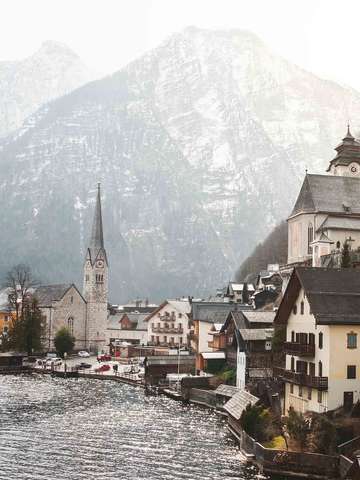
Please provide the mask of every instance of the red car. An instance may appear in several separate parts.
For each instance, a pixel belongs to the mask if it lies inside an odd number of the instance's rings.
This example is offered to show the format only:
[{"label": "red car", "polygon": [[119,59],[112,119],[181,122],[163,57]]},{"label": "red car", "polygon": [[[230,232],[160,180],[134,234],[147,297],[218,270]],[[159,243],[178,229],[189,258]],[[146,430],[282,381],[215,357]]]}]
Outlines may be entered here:
[{"label": "red car", "polygon": [[112,358],[110,354],[102,354],[97,357],[97,361],[100,362],[107,361],[111,361]]},{"label": "red car", "polygon": [[94,372],[98,373],[105,372],[105,371],[109,371],[110,369],[110,365],[106,364],[104,364],[94,370],[96,371]]}]

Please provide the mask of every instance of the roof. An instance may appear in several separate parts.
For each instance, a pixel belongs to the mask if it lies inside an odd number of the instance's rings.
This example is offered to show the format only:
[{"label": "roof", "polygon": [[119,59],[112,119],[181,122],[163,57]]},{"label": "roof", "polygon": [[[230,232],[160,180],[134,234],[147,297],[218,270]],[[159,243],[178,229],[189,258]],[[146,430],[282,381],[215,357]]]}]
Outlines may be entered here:
[{"label": "roof", "polygon": [[156,314],[160,311],[167,305],[169,305],[180,313],[184,314],[185,315],[189,315],[191,312],[191,304],[188,299],[181,300],[177,300],[167,299],[160,305],[155,309],[153,311],[146,315],[145,321],[149,320]]},{"label": "roof", "polygon": [[196,358],[192,355],[165,355],[161,356],[148,356],[147,359],[147,364],[150,365],[177,365],[178,363],[183,364],[190,364],[194,363],[195,359]]},{"label": "roof", "polygon": [[90,254],[92,263],[94,262],[98,254],[101,250],[105,253],[104,245],[103,228],[102,217],[101,202],[100,183],[98,183],[97,195],[93,221],[89,247]]},{"label": "roof", "polygon": [[235,393],[239,392],[239,388],[236,387],[231,385],[230,385],[223,384],[219,385],[215,391],[216,394],[225,396],[230,397],[232,397]]},{"label": "roof", "polygon": [[330,175],[319,175],[307,174],[305,178],[298,197],[290,217],[302,213],[329,212],[333,213],[344,214],[344,205],[349,205],[351,213],[360,214],[360,178]]},{"label": "roof", "polygon": [[244,341],[263,341],[268,339],[272,337],[273,333],[273,328],[268,329],[270,328],[264,329],[266,328],[257,329],[253,328],[255,329],[239,329],[239,332]]},{"label": "roof", "polygon": [[219,323],[223,324],[228,316],[229,312],[238,310],[239,306],[238,304],[222,302],[192,302],[192,316],[193,320],[198,320],[203,322],[212,323]]},{"label": "roof", "polygon": [[273,324],[276,313],[277,312],[271,311],[245,311],[247,312],[243,312],[243,314],[250,323],[266,323]]},{"label": "roof", "polygon": [[226,402],[224,406],[224,410],[228,412],[231,416],[237,420],[239,420],[243,411],[246,407],[249,404],[253,405],[257,403],[259,399],[245,390],[241,390],[235,394],[228,402]]},{"label": "roof", "polygon": [[51,306],[52,302],[61,300],[65,294],[74,284],[56,284],[54,285],[41,285],[35,289],[34,294],[38,300],[40,306]]},{"label": "roof", "polygon": [[204,359],[225,359],[225,352],[203,352],[201,354]]},{"label": "roof", "polygon": [[119,312],[109,316],[108,321],[108,328],[111,329],[122,330],[120,322],[122,318],[126,315],[129,319],[134,325],[134,329],[126,329],[126,331],[133,330],[144,331],[148,331],[148,326],[145,320],[148,316],[148,314],[140,313],[135,313]]},{"label": "roof", "polygon": [[318,231],[329,229],[355,230],[360,230],[360,218],[342,217],[338,217],[328,216],[321,225],[318,229]]},{"label": "roof", "polygon": [[296,267],[293,272],[275,318],[275,323],[286,323],[291,310],[301,288],[303,288],[310,305],[312,313],[315,317],[317,324],[344,324],[348,325],[355,324],[360,325],[360,271],[356,269],[343,269],[312,267]]}]

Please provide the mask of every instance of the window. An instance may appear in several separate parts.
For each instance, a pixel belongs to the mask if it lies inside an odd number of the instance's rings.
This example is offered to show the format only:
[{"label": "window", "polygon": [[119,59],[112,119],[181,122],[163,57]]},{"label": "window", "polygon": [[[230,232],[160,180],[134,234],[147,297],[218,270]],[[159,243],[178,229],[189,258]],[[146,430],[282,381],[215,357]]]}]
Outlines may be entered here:
[{"label": "window", "polygon": [[73,296],[71,296],[70,301],[71,304],[73,304]]},{"label": "window", "polygon": [[320,389],[318,392],[318,403],[322,403],[322,392]]},{"label": "window", "polygon": [[86,282],[90,281],[89,280],[89,275],[87,274],[86,273],[85,278]]},{"label": "window", "polygon": [[5,315],[4,320],[6,322],[10,321],[9,320],[9,316],[7,315]]},{"label": "window", "polygon": [[159,344],[159,336],[156,336],[156,344]]},{"label": "window", "polygon": [[5,326],[3,328],[3,333],[8,333],[8,328],[9,327]]},{"label": "window", "polygon": [[291,371],[294,372],[295,370],[295,361],[294,357],[291,357]]},{"label": "window", "polygon": [[291,333],[291,342],[294,343],[295,341],[295,333],[293,330]]},{"label": "window", "polygon": [[174,342],[174,337],[171,337],[170,340],[170,342],[173,346]]},{"label": "window", "polygon": [[321,331],[318,336],[318,345],[319,349],[322,349],[323,347],[323,334]]},{"label": "window", "polygon": [[347,334],[347,348],[351,349],[356,348],[357,348],[357,334],[353,332],[351,332]]},{"label": "window", "polygon": [[272,342],[270,341],[266,341],[265,344],[265,349],[266,351],[270,351],[272,347]]},{"label": "window", "polygon": [[354,365],[348,365],[347,368],[347,379],[356,379],[356,366]]},{"label": "window", "polygon": [[182,329],[182,325],[180,322],[178,325],[178,329],[181,330]]},{"label": "window", "polygon": [[175,324],[173,323],[171,323],[171,328],[174,329],[175,328]]},{"label": "window", "polygon": [[311,400],[312,398],[312,390],[309,386],[308,390],[308,394],[307,396],[308,400]]},{"label": "window", "polygon": [[299,397],[302,397],[303,395],[303,388],[300,384],[299,386]]},{"label": "window", "polygon": [[312,377],[316,376],[315,375],[315,363],[309,363],[309,375]]},{"label": "window", "polygon": [[182,318],[182,313],[179,313],[178,316],[180,318]]},{"label": "window", "polygon": [[308,227],[308,254],[312,254],[312,248],[310,244],[312,243],[314,238],[313,237],[314,230],[313,229],[313,225],[310,223]]},{"label": "window", "polygon": [[73,317],[69,317],[67,322],[68,326],[68,329],[73,336],[74,330],[74,319]]},{"label": "window", "polygon": [[167,343],[167,336],[164,336],[164,343]]},{"label": "window", "polygon": [[184,344],[183,343],[183,339],[181,336],[179,339],[180,345]]},{"label": "window", "polygon": [[155,338],[153,334],[151,337],[151,342],[154,343]]},{"label": "window", "polygon": [[298,305],[294,304],[293,309],[293,314],[296,315],[297,313],[297,306]]},{"label": "window", "polygon": [[340,241],[337,241],[336,244],[336,249],[340,249],[341,248],[341,244]]},{"label": "window", "polygon": [[294,385],[292,384],[290,384],[290,393],[293,394],[294,390]]},{"label": "window", "polygon": [[319,377],[323,376],[323,372],[322,363],[320,360],[318,363],[318,375]]},{"label": "window", "polygon": [[304,303],[305,302],[301,301],[300,306],[300,312],[302,316],[304,313]]}]

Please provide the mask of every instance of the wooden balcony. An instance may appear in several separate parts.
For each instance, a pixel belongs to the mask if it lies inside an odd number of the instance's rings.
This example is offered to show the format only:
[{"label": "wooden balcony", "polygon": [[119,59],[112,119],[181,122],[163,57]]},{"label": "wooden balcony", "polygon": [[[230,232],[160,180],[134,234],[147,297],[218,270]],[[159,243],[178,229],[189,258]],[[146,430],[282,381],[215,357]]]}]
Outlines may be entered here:
[{"label": "wooden balcony", "polygon": [[328,377],[311,376],[301,372],[295,372],[278,367],[274,367],[274,376],[277,376],[288,382],[317,389],[322,391],[328,390]]},{"label": "wooden balcony", "polygon": [[284,346],[285,352],[286,353],[290,355],[301,356],[314,357],[315,355],[315,345],[313,344],[304,344],[296,342],[285,342]]},{"label": "wooden balcony", "polygon": [[179,328],[173,327],[175,328],[167,327],[152,327],[152,332],[155,333],[161,333],[172,334],[170,333],[177,334],[183,334],[184,332],[185,331],[181,328]]}]

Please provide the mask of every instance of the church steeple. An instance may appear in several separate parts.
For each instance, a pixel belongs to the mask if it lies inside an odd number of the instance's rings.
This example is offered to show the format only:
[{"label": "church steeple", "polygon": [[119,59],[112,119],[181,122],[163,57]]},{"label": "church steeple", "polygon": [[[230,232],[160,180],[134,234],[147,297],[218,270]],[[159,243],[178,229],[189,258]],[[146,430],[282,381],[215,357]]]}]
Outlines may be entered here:
[{"label": "church steeple", "polygon": [[107,309],[108,295],[108,263],[104,243],[101,200],[100,182],[97,188],[96,202],[89,245],[87,250],[84,267],[83,295],[87,303],[87,342],[90,349],[97,350],[104,347],[106,343]]},{"label": "church steeple", "polygon": [[335,149],[337,153],[336,157],[331,161],[327,170],[329,173],[329,171],[335,175],[348,176],[359,176],[360,170],[360,144],[350,132],[350,126],[348,123],[346,134],[339,145]]},{"label": "church steeple", "polygon": [[90,258],[91,263],[95,262],[100,252],[106,259],[106,254],[104,245],[103,226],[102,217],[101,200],[101,196],[100,183],[98,183],[97,190],[97,195],[93,221],[90,240],[88,251]]}]

